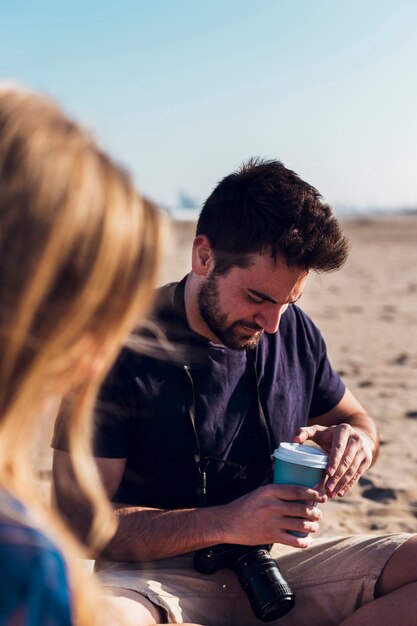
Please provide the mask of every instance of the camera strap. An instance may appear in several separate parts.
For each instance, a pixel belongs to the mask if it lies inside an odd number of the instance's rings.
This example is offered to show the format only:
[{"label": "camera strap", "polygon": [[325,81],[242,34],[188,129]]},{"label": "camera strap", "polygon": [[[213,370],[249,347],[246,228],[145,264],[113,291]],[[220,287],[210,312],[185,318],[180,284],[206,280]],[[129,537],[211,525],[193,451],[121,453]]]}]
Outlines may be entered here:
[{"label": "camera strap", "polygon": [[199,507],[206,507],[206,500],[207,478],[205,469],[202,464],[200,444],[196,427],[195,408],[195,391],[194,384],[189,365],[184,365],[184,371],[188,380],[187,389],[187,409],[193,431],[193,449],[194,459],[197,470],[197,503]]},{"label": "camera strap", "polygon": [[[197,505],[200,507],[206,507],[207,480],[206,467],[203,463],[201,452],[200,444],[196,427],[195,392],[194,383],[189,365],[184,365],[183,367],[187,380],[186,390],[187,398],[187,409],[193,433],[193,452],[194,460],[197,471]],[[272,452],[271,441],[267,422],[265,416],[260,397],[259,386],[259,382],[256,363],[257,359],[257,349],[255,350],[249,350],[246,352],[248,359],[251,363],[254,378],[257,407],[258,419],[261,430],[264,446],[267,451],[267,462],[268,482],[272,482]]]}]

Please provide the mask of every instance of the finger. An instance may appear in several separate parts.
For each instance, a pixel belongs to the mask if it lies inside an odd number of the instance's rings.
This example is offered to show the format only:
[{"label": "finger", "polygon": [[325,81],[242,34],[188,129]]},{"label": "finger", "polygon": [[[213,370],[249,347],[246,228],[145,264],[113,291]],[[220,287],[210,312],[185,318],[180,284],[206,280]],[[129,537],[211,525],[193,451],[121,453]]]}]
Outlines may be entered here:
[{"label": "finger", "polygon": [[275,488],[273,492],[274,497],[279,500],[288,501],[296,500],[301,501],[322,503],[326,501],[326,494],[322,493],[315,489],[297,485],[291,485],[270,485]]},{"label": "finger", "polygon": [[310,547],[313,542],[312,536],[308,534],[306,537],[298,537],[289,533],[284,530],[278,532],[274,540],[274,543],[278,543],[296,548],[302,549],[306,549]]},{"label": "finger", "polygon": [[359,434],[351,428],[348,424],[342,424],[334,428],[334,434],[327,467],[327,472],[330,477],[333,477],[336,473],[344,457],[347,457],[346,452],[349,445],[356,446],[356,449],[349,453],[351,458],[356,455],[356,451],[359,446]]},{"label": "finger", "polygon": [[313,438],[316,432],[317,432],[317,428],[314,426],[310,427],[303,427],[299,428],[295,435],[293,439],[293,442],[302,444],[303,443],[309,439]]},{"label": "finger", "polygon": [[364,459],[360,465],[356,473],[348,483],[344,485],[345,486],[338,490],[336,495],[339,497],[342,497],[349,493],[358,482],[362,475],[365,473],[369,466],[367,459]]},{"label": "finger", "polygon": [[322,512],[319,507],[310,503],[302,502],[283,502],[277,511],[279,513],[279,517],[292,518],[302,518],[312,522],[319,522],[322,518]]},{"label": "finger", "polygon": [[349,454],[354,454],[354,450],[350,447],[350,453],[344,456],[339,467],[334,475],[326,484],[326,490],[330,497],[335,497],[339,492],[344,490],[347,484],[352,481],[356,483],[360,476],[359,469],[363,460],[363,456],[358,449],[354,457]]},{"label": "finger", "polygon": [[315,489],[321,494],[326,494],[325,487],[325,485],[327,478],[326,474],[321,481],[312,487]]},{"label": "finger", "polygon": [[319,529],[319,523],[300,518],[293,517],[289,517],[285,519],[284,525],[287,531],[294,531],[305,534],[305,533],[309,534],[316,533]]}]

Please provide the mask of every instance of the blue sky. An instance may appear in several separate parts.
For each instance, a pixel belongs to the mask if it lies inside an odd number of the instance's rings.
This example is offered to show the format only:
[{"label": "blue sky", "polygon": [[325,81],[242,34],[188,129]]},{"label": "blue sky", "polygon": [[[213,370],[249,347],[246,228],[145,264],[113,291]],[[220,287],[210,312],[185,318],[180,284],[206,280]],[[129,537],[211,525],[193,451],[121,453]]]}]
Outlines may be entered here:
[{"label": "blue sky", "polygon": [[417,2],[411,0],[139,0],[0,0],[0,77],[19,81],[56,97],[71,114],[93,129],[100,142],[133,173],[140,188],[155,200],[170,207],[177,205],[180,190],[201,203],[219,180],[252,155],[279,159],[319,189],[327,201],[339,206],[378,207],[417,206]]}]

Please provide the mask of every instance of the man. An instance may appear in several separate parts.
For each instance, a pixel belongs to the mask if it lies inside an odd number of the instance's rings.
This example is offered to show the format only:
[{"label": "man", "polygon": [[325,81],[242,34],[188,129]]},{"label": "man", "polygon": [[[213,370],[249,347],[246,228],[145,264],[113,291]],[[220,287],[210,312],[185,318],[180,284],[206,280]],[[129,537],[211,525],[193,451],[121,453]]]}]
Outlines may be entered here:
[{"label": "man", "polygon": [[[329,365],[324,341],[311,320],[297,305],[311,272],[337,270],[347,258],[348,245],[339,225],[317,191],[278,161],[251,160],[219,183],[202,208],[193,245],[191,273],[179,283],[162,287],[155,310],[156,336],[165,335],[174,348],[161,357],[152,349],[145,354],[126,348],[105,384],[97,408],[95,447],[98,467],[119,519],[118,531],[98,566],[102,580],[141,623],[194,621],[209,626],[259,624],[233,571],[223,567],[208,577],[193,568],[193,552],[220,544],[262,546],[273,544],[272,553],[296,596],[295,606],[279,623],[301,625],[412,624],[417,606],[417,542],[409,535],[311,540],[322,515],[316,504],[347,493],[376,459],[379,445],[374,422]],[[320,490],[270,484],[271,452],[282,440],[303,443],[311,439],[329,453],[325,496]],[[89,527],[80,496],[65,486],[71,462],[56,431],[54,470],[56,498],[61,510],[82,533]],[[288,533],[287,529],[309,533],[304,539]]]}]

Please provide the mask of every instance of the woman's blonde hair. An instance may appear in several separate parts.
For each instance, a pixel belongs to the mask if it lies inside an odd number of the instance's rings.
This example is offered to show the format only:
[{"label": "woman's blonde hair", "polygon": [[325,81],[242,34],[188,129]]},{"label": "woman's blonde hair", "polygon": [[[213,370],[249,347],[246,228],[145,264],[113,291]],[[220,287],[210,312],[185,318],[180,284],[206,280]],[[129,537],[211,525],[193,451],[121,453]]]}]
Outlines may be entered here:
[{"label": "woman's blonde hair", "polygon": [[[34,487],[31,447],[40,426],[40,415],[51,397],[71,394],[71,411],[68,415],[69,445],[79,485],[96,511],[92,532],[96,546],[102,545],[114,532],[114,519],[91,456],[90,415],[98,389],[129,330],[147,312],[155,279],[159,254],[160,218],[154,207],[139,196],[126,173],[98,148],[88,132],[67,118],[51,100],[19,87],[0,85],[0,462],[0,487],[9,491],[43,516]],[[83,598],[83,589],[77,589],[74,606],[75,624],[93,624],[96,607]],[[67,549],[74,554],[76,543],[59,527]],[[57,532],[60,523],[48,512],[51,532]],[[77,586],[78,576],[72,576],[73,586]]]}]

